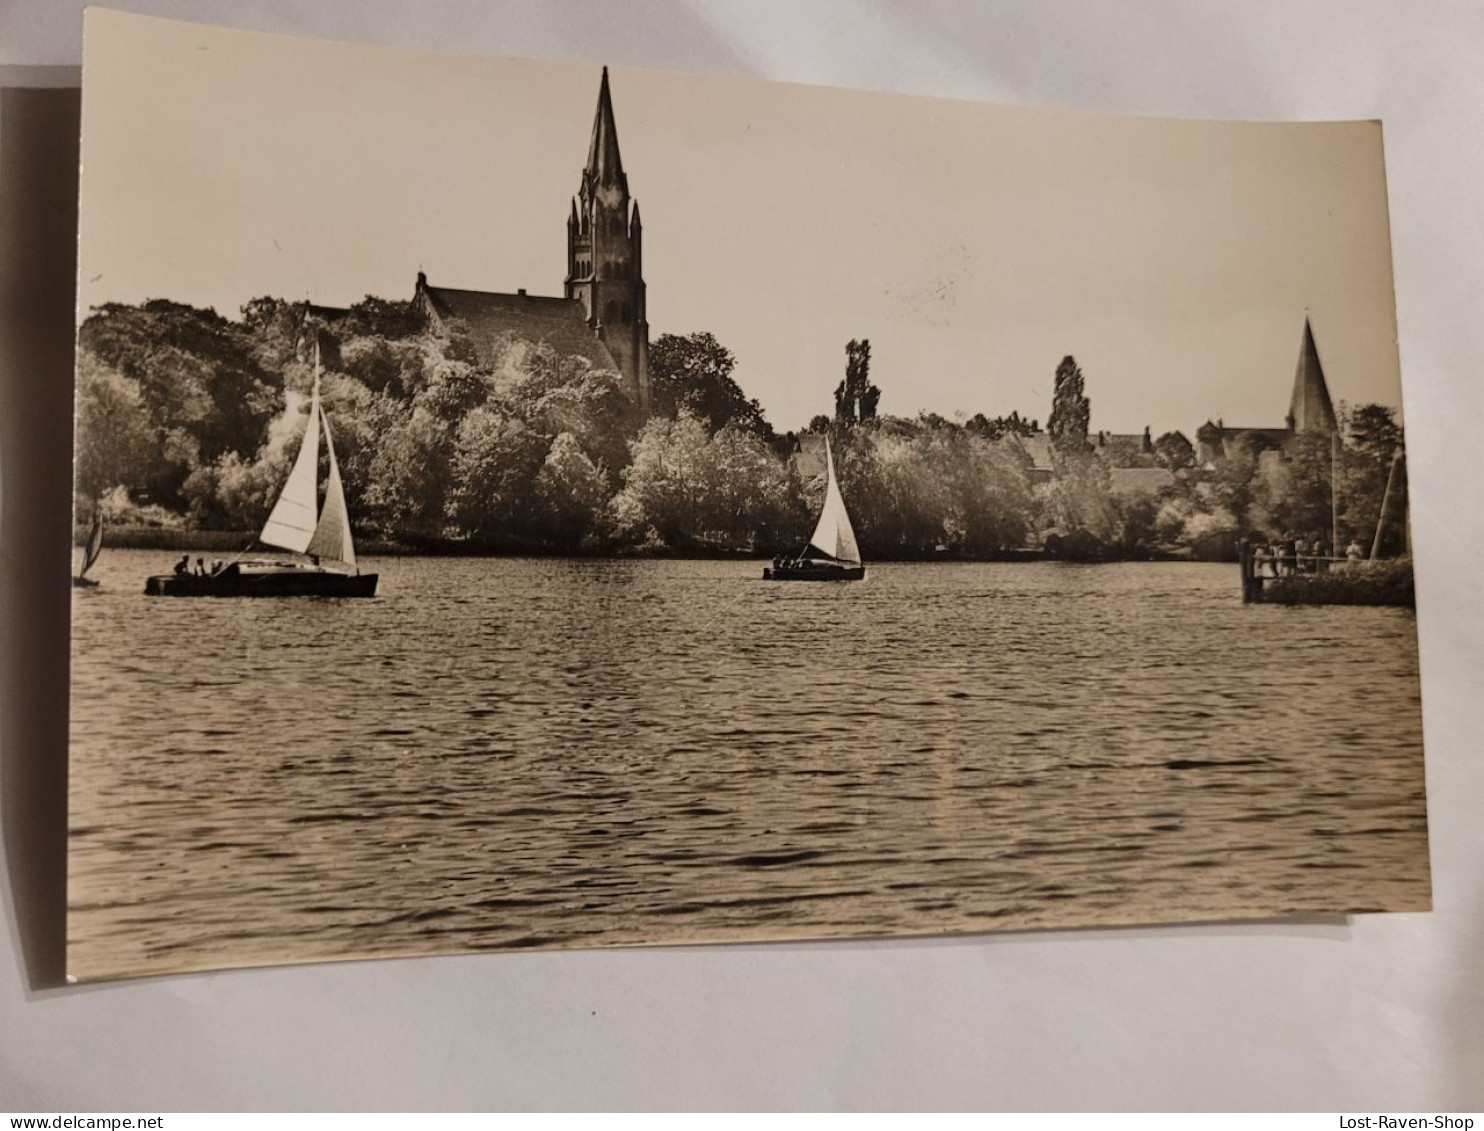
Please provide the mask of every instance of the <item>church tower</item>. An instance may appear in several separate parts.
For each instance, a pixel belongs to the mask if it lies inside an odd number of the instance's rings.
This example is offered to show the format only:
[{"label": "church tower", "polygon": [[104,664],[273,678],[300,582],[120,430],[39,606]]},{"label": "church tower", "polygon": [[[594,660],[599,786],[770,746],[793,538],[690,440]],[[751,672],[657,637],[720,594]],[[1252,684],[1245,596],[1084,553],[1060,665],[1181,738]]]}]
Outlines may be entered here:
[{"label": "church tower", "polygon": [[648,359],[648,328],[642,272],[642,228],[638,205],[631,200],[621,162],[607,71],[604,66],[587,162],[568,220],[568,265],[564,295],[581,301],[588,323],[611,353],[637,402],[646,413],[650,406]]},{"label": "church tower", "polygon": [[1308,318],[1306,317],[1304,331],[1286,423],[1291,433],[1333,433],[1337,428],[1336,418]]}]

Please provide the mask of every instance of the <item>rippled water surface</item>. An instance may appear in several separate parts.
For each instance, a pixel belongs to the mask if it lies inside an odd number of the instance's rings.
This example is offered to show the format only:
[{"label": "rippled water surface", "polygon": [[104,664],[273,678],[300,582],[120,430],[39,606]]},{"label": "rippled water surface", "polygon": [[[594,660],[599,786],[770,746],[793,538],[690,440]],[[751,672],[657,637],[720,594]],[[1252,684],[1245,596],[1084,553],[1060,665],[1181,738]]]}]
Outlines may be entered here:
[{"label": "rippled water surface", "polygon": [[81,977],[325,958],[500,948],[934,932],[1426,907],[1428,884],[1415,623],[1411,613],[1385,609],[1242,607],[1234,565],[881,564],[857,585],[765,584],[756,563],[397,558],[362,563],[383,576],[376,601],[147,599],[144,576],[169,569],[171,553],[108,551],[98,564],[101,589],[75,595],[69,918],[70,969]]}]

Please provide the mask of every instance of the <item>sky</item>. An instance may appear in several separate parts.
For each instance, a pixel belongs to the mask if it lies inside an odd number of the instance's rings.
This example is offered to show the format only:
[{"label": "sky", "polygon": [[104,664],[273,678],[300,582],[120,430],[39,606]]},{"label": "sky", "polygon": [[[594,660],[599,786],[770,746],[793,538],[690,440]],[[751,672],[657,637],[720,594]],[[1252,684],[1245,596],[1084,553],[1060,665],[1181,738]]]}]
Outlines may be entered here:
[{"label": "sky", "polygon": [[[625,172],[643,214],[650,335],[710,331],[737,356],[736,380],[782,430],[831,410],[849,338],[869,338],[882,413],[1048,417],[1056,364],[1071,353],[1083,368],[1095,431],[1193,431],[1208,418],[1239,426],[1282,426],[1307,316],[1336,402],[1401,404],[1380,124],[1198,122],[1011,107],[656,71],[613,69],[610,78]],[[566,263],[566,220],[587,154],[601,67],[398,50],[227,30],[90,9],[85,32],[79,307],[165,297],[234,315],[255,295],[345,306],[368,294],[408,299],[420,268],[436,286],[561,295]]]}]

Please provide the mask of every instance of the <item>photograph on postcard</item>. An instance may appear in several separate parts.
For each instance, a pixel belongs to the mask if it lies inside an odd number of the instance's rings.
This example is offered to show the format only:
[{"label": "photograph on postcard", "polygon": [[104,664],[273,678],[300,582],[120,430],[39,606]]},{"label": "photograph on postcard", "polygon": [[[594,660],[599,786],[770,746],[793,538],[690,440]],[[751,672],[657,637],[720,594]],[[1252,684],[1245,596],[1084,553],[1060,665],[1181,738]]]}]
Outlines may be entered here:
[{"label": "photograph on postcard", "polygon": [[240,32],[92,10],[86,26],[80,215],[69,812],[68,969],[79,980],[302,961],[492,950],[895,936],[1427,909],[1430,889],[1406,466],[1381,123],[1197,122],[970,103],[707,76],[397,50]]}]

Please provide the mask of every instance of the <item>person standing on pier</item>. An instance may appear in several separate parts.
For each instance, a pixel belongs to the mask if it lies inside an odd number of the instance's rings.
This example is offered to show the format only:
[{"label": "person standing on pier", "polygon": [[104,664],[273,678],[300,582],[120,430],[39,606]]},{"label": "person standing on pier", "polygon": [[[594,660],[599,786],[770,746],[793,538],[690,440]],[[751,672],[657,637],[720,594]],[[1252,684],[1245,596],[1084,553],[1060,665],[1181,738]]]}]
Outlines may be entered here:
[{"label": "person standing on pier", "polygon": [[1298,544],[1293,536],[1289,534],[1281,544],[1280,570],[1276,571],[1282,574],[1291,575],[1297,572]]}]

